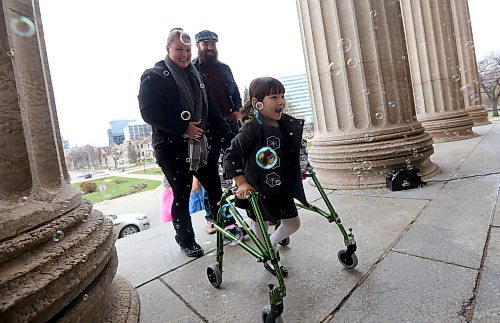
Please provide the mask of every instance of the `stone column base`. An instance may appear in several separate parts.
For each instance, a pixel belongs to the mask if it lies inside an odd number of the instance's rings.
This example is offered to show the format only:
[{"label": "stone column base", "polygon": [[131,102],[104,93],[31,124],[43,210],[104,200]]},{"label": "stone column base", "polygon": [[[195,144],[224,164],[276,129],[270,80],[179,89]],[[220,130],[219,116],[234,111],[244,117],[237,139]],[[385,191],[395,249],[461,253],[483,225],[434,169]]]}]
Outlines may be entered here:
[{"label": "stone column base", "polygon": [[433,154],[432,138],[420,128],[394,133],[382,133],[363,138],[354,138],[338,140],[319,138],[314,141],[309,153],[309,158],[319,180],[324,187],[330,189],[361,189],[386,187],[386,177],[391,169],[406,167],[411,168],[418,168],[423,178],[428,178],[439,174],[439,167],[428,158]]},{"label": "stone column base", "polygon": [[478,105],[474,105],[476,106],[467,107],[466,110],[472,118],[474,123],[474,126],[479,126],[483,125],[492,124],[491,123],[488,118],[488,113],[484,106]]},{"label": "stone column base", "polygon": [[457,112],[441,113],[423,115],[419,115],[418,119],[422,124],[426,132],[430,134],[435,142],[443,142],[456,141],[475,137],[478,135],[471,130],[474,125],[472,120],[467,113],[463,111],[461,112],[455,111]]}]

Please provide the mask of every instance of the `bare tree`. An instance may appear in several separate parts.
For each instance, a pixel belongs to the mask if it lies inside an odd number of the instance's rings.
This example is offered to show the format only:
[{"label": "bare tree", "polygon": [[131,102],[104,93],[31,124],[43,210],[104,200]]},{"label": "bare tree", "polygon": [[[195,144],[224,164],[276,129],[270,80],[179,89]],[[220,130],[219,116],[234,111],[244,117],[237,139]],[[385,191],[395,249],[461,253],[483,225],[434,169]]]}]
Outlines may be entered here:
[{"label": "bare tree", "polygon": [[492,110],[492,116],[499,117],[497,105],[500,94],[500,52],[492,52],[478,63],[479,84],[480,84],[482,90],[486,95],[488,97],[490,106]]},{"label": "bare tree", "polygon": [[111,155],[113,159],[114,163],[115,169],[117,169],[117,166],[118,162],[121,158],[123,154],[123,152],[118,145],[115,145],[111,147]]},{"label": "bare tree", "polygon": [[139,156],[136,148],[135,145],[130,142],[129,141],[128,150],[128,157],[131,162],[137,162]]}]

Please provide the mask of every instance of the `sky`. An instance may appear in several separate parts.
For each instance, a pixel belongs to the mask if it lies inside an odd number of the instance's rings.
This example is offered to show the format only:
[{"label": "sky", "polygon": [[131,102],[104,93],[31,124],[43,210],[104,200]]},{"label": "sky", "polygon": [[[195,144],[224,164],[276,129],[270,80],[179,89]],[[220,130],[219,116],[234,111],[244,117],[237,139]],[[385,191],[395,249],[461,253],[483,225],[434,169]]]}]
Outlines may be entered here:
[{"label": "sky", "polygon": [[[142,120],[139,111],[137,98],[140,77],[143,71],[165,57],[166,38],[169,30],[175,27],[182,27],[194,39],[194,35],[201,30],[208,29],[217,33],[219,37],[218,47],[219,59],[230,66],[241,92],[247,87],[252,79],[263,76],[281,77],[305,73],[305,65],[295,0],[258,0],[246,1],[224,0],[188,0],[178,1],[156,0],[130,1],[116,0],[39,0],[56,105],[62,138],[69,140],[70,147],[86,145],[108,146],[107,130],[111,120],[126,119]],[[474,43],[478,59],[494,50],[500,49],[500,38],[496,29],[491,27],[491,22],[496,21],[500,7],[500,0],[469,0],[469,5],[474,36]],[[196,47],[193,43],[193,59],[197,52]]]}]

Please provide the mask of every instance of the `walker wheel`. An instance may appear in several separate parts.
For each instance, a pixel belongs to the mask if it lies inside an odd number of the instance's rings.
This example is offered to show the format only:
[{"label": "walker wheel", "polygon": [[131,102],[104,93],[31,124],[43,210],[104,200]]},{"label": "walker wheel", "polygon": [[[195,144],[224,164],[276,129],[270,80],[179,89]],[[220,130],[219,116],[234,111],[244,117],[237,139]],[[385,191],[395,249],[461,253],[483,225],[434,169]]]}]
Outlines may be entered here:
[{"label": "walker wheel", "polygon": [[290,237],[288,237],[279,242],[279,245],[284,246],[288,246],[290,243]]},{"label": "walker wheel", "polygon": [[[262,312],[262,322],[265,323],[266,323],[266,320],[270,312],[271,308],[271,306],[269,305],[267,305],[263,307]],[[284,322],[281,315],[273,321],[275,322],[273,323],[282,323]]]},{"label": "walker wheel", "polygon": [[207,267],[207,276],[209,281],[215,288],[219,288],[222,282],[222,274],[218,264],[213,264]]},{"label": "walker wheel", "polygon": [[341,263],[344,267],[348,269],[352,269],[356,267],[358,263],[358,259],[355,253],[354,252],[351,256],[347,256],[347,250],[340,250],[338,253],[338,258]]}]

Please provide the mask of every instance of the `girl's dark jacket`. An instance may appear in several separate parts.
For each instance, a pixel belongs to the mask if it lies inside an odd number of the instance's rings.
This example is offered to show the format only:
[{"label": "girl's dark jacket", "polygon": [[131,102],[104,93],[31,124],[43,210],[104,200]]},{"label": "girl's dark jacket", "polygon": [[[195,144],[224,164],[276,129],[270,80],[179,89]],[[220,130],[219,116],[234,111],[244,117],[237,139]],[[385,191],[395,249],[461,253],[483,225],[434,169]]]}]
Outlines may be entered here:
[{"label": "girl's dark jacket", "polygon": [[[145,71],[141,77],[140,89],[138,97],[140,110],[143,120],[152,126],[152,145],[156,149],[166,142],[172,142],[181,144],[185,144],[183,137],[187,130],[188,122],[197,120],[184,120],[180,117],[182,112],[187,109],[181,106],[179,89],[166,65],[164,60],[156,63],[154,67]],[[207,91],[208,103],[208,111],[207,122],[205,130],[211,132],[212,135],[223,137],[227,135],[229,130],[226,123],[220,113],[220,109],[214,101],[208,88],[206,80],[203,79]]]},{"label": "girl's dark jacket", "polygon": [[[264,170],[257,165],[255,158],[256,152],[267,144],[259,121],[253,119],[243,125],[238,135],[232,140],[230,148],[226,149],[226,154],[224,162],[225,174],[227,178],[233,178],[240,175],[245,175],[247,182],[258,190],[260,190],[254,184],[259,182],[259,177],[265,174]],[[285,192],[289,191],[291,196],[305,205],[309,205],[306,199],[302,183],[300,162],[299,157],[301,146],[304,120],[300,119],[296,119],[284,113],[279,123],[279,126],[283,140],[282,161],[284,181],[282,183]],[[258,192],[265,195],[267,193],[260,191]]]}]

